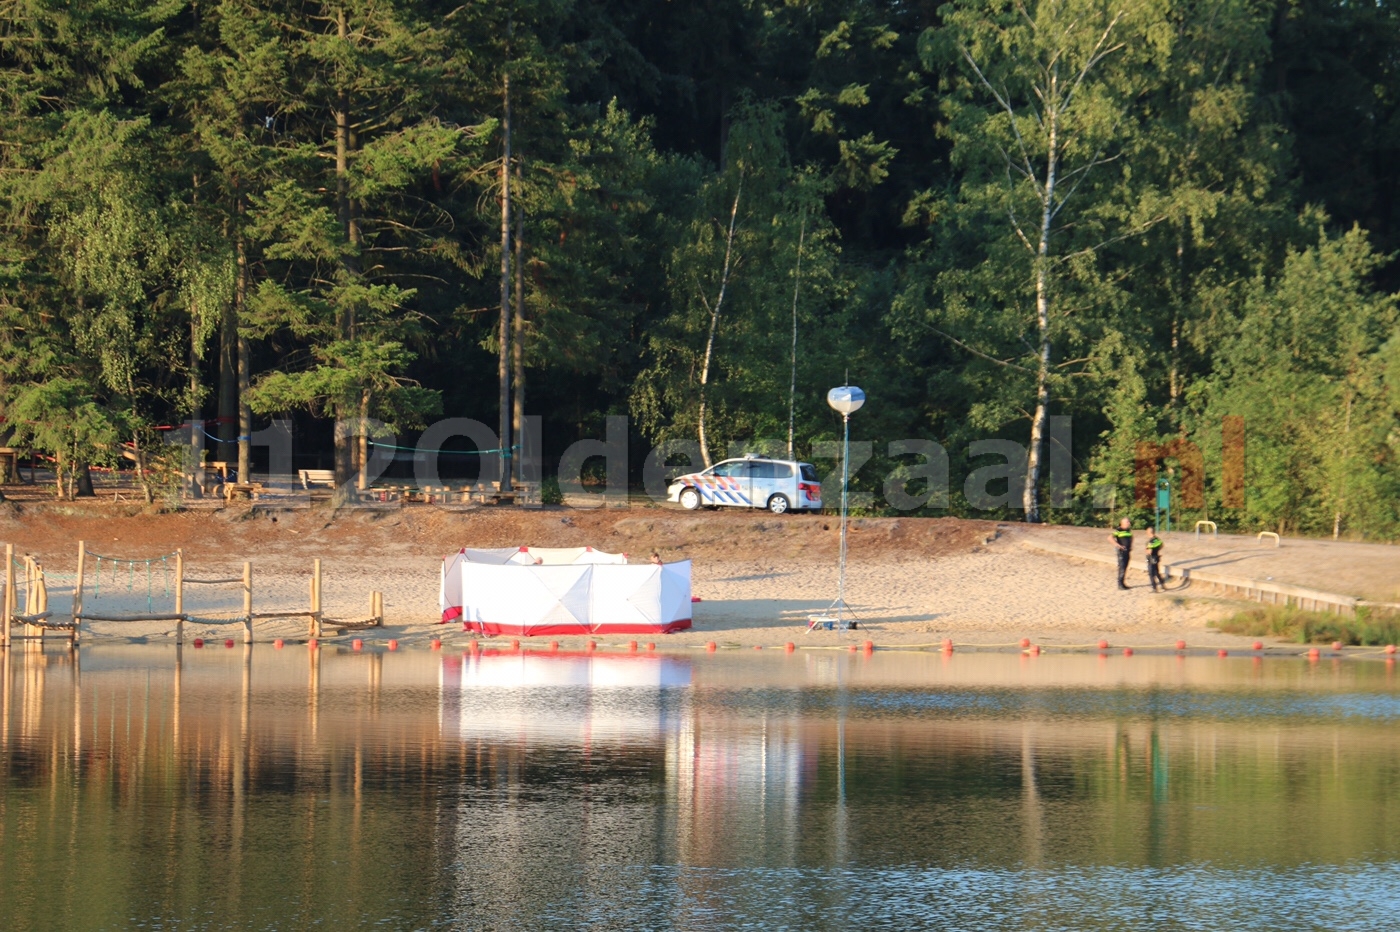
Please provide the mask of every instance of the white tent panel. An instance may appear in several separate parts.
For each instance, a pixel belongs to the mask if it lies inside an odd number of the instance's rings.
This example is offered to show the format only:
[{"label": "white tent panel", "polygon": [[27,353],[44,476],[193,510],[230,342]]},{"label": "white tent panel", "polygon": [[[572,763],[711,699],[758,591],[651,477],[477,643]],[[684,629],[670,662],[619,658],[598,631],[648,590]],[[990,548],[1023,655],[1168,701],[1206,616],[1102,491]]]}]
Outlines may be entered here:
[{"label": "white tent panel", "polygon": [[659,605],[660,622],[665,625],[690,620],[692,615],[691,598],[691,561],[687,560],[661,566],[661,587]]},{"label": "white tent panel", "polygon": [[520,549],[464,550],[445,559],[439,593],[444,622],[460,616],[469,628],[492,634],[662,633],[690,627],[690,561],[664,565],[625,565],[625,556],[582,548],[544,548],[527,550]]},{"label": "white tent panel", "polygon": [[[661,567],[653,565],[609,567],[608,573],[595,571],[592,592],[591,615],[595,623],[607,623],[621,625],[657,625],[659,621]],[[651,596],[648,600],[648,589]]]}]

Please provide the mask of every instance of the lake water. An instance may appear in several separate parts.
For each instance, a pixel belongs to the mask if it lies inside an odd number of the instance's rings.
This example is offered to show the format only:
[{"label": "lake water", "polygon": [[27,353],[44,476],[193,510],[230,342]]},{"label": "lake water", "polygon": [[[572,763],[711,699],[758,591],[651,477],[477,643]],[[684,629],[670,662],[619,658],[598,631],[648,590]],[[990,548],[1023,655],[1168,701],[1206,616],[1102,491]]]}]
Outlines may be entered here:
[{"label": "lake water", "polygon": [[77,654],[17,644],[0,671],[0,927],[7,929],[954,929],[958,930],[1389,929],[1400,923],[1400,709],[1393,663],[1155,656],[1120,657],[831,652],[467,657],[454,653],[277,649],[88,644]]}]

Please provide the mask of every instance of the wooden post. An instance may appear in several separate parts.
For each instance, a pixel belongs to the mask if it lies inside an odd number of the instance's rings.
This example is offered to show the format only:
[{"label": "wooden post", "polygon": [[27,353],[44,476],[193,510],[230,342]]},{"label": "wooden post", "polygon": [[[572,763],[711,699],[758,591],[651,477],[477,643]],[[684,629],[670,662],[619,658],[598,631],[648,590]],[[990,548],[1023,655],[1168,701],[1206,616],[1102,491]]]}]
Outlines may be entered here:
[{"label": "wooden post", "polygon": [[11,641],[11,625],[16,603],[15,594],[15,576],[13,564],[13,544],[6,544],[5,551],[5,588],[3,604],[4,617],[3,622],[3,630],[0,634],[0,647],[9,648]]},{"label": "wooden post", "polygon": [[184,613],[183,586],[183,549],[176,549],[176,574],[174,604],[175,615],[179,616],[176,622],[176,633],[177,645],[181,645],[183,641]]},{"label": "wooden post", "polygon": [[320,558],[316,558],[314,562],[312,584],[312,637],[319,639],[322,635],[321,615],[322,609],[322,564]]},{"label": "wooden post", "polygon": [[252,575],[251,563],[245,561],[243,571],[244,620],[245,630],[244,644],[251,644],[253,640]]},{"label": "wooden post", "polygon": [[73,635],[73,640],[76,641],[78,636],[83,608],[83,588],[86,557],[85,541],[79,540],[78,545],[78,557],[76,578],[73,599],[73,607],[72,611],[74,624]]}]

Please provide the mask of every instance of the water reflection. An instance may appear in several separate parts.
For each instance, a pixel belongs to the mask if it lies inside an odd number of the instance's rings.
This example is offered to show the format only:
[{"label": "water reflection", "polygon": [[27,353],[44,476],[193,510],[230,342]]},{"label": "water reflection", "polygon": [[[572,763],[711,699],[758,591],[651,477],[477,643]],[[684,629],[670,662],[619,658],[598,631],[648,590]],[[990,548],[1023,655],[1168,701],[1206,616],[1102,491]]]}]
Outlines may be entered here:
[{"label": "water reflection", "polygon": [[5,929],[149,925],[188,928],[296,927],[311,924],[484,928],[942,927],[951,928],[1377,928],[1396,906],[1400,702],[1391,665],[1205,659],[834,654],[726,656],[381,653],[297,649],[86,646],[80,654],[19,645],[0,664],[0,861]]}]

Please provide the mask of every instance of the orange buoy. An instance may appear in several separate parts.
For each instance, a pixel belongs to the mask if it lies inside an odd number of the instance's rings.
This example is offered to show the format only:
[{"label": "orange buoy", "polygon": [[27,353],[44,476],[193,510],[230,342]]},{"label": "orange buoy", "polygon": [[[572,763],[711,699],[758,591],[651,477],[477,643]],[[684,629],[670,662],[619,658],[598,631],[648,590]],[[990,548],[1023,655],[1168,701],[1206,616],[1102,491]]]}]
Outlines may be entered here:
[{"label": "orange buoy", "polygon": [[1252,650],[1259,651],[1263,649],[1263,645],[1261,641],[1253,641]]},{"label": "orange buoy", "polygon": [[1320,651],[1316,647],[1308,649],[1307,656],[1310,661],[1316,662],[1320,656]]},{"label": "orange buoy", "polygon": [[942,650],[946,653],[951,653],[954,649],[953,641],[949,638],[945,638],[942,643]]},{"label": "orange buoy", "polygon": [[1100,639],[1097,646],[1099,650],[1107,650],[1109,647],[1109,642],[1105,639]]},{"label": "orange buoy", "polygon": [[1032,644],[1029,649],[1029,653],[1033,656],[1037,656],[1041,653],[1041,649],[1039,645]]},{"label": "orange buoy", "polygon": [[1218,652],[1218,656],[1223,658],[1228,656],[1228,651],[1222,647]]},{"label": "orange buoy", "polygon": [[224,646],[227,648],[234,648],[235,643],[233,639],[225,639]]},{"label": "orange buoy", "polygon": [[1332,645],[1332,651],[1339,651],[1343,650],[1343,646],[1342,642],[1338,641],[1334,641]]},{"label": "orange buoy", "polygon": [[390,639],[387,644],[388,651],[396,651],[398,647],[398,641],[395,639]]},{"label": "orange buoy", "polygon": [[752,649],[761,651],[763,649],[763,645],[754,645]]},{"label": "orange buoy", "polygon": [[1020,648],[1023,649],[1029,648],[1031,643],[1029,638],[1024,638],[1023,636],[1019,643]]},{"label": "orange buoy", "polygon": [[1390,644],[1385,646],[1384,651],[1387,654],[1396,654],[1396,645]]},{"label": "orange buoy", "polygon": [[284,645],[283,639],[279,638],[274,640],[274,649],[282,649]]},{"label": "orange buoy", "polygon": [[313,638],[308,640],[308,648],[313,650],[318,648],[318,641]]},{"label": "orange buoy", "polygon": [[590,640],[584,645],[585,652],[595,652],[597,649],[597,642]]},{"label": "orange buoy", "polygon": [[361,651],[363,647],[363,643],[362,639],[353,639],[352,642],[352,650],[357,651]]},{"label": "orange buoy", "polygon": [[1176,650],[1183,651],[1187,649],[1187,644],[1185,640],[1178,640],[1176,643]]},{"label": "orange buoy", "polygon": [[870,653],[873,652],[874,646],[872,641],[866,640],[864,643],[863,648],[866,653]]},{"label": "orange buoy", "polygon": [[195,638],[192,643],[194,648],[203,648],[204,642],[202,638]]},{"label": "orange buoy", "polygon": [[430,649],[435,651],[440,650],[442,645],[441,640],[436,638],[431,640],[430,645]]},{"label": "orange buoy", "polygon": [[520,641],[517,639],[512,639],[510,647],[512,651],[519,651],[520,647]]},{"label": "orange buoy", "polygon": [[638,647],[638,643],[634,640],[628,642],[627,648],[628,652],[633,653],[637,651]]},{"label": "orange buoy", "polygon": [[795,644],[792,642],[786,642],[784,649],[786,653],[793,653],[795,650]]},{"label": "orange buoy", "polygon": [[706,651],[712,653],[717,650],[717,646],[715,642],[711,641],[706,643]]},{"label": "orange buoy", "polygon": [[655,650],[655,643],[649,642],[645,645],[645,649],[650,652]]},{"label": "orange buoy", "polygon": [[549,644],[549,651],[553,653],[559,651],[559,645],[558,641],[551,641]]},{"label": "orange buoy", "polygon": [[1132,647],[1125,647],[1122,652],[1125,657],[1129,657],[1133,656],[1134,652]]}]

